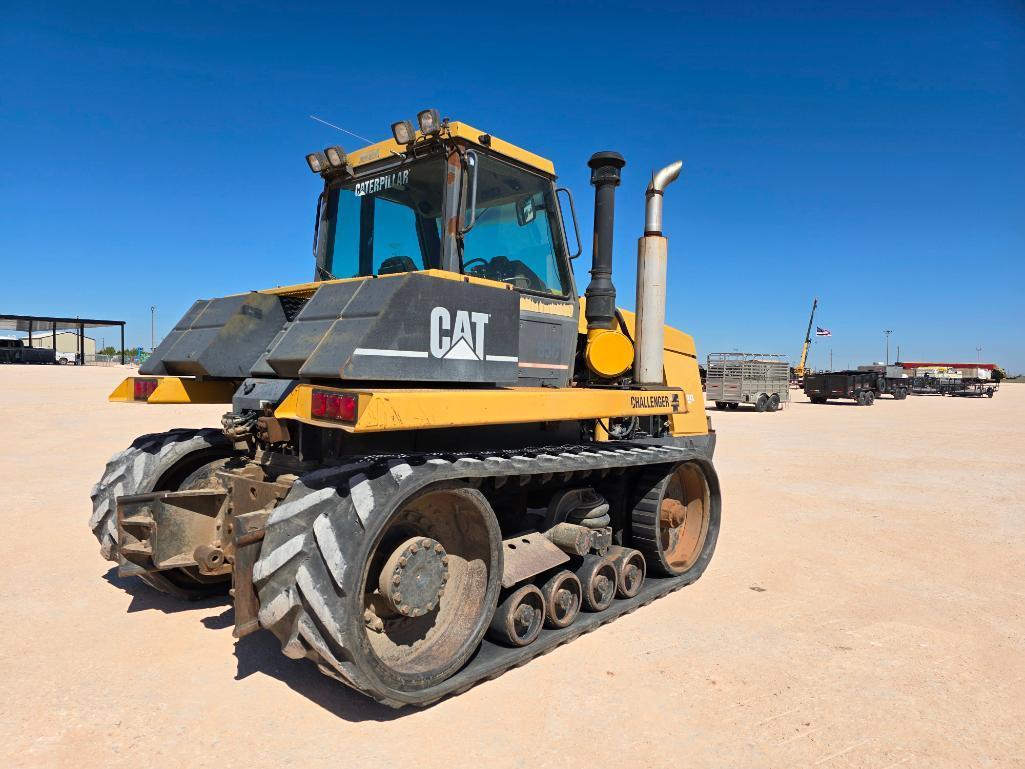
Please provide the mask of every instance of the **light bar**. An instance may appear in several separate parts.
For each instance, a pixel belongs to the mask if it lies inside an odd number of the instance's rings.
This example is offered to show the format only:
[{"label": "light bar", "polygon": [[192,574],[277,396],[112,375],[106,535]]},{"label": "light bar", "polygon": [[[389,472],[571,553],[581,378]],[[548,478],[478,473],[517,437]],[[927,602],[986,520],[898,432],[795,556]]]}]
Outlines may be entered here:
[{"label": "light bar", "polygon": [[332,146],[324,150],[324,154],[331,166],[338,168],[342,167],[346,161],[346,157],[344,149],[339,146]]},{"label": "light bar", "polygon": [[428,109],[419,112],[417,118],[421,132],[425,135],[429,135],[437,133],[440,129],[441,125],[441,121],[438,111],[433,109]]},{"label": "light bar", "polygon": [[394,140],[401,145],[407,145],[411,143],[415,140],[415,131],[414,127],[410,121],[399,121],[391,125]]},{"label": "light bar", "polygon": [[320,173],[327,167],[328,163],[326,155],[323,153],[317,152],[306,155],[306,160],[311,171],[315,173]]}]

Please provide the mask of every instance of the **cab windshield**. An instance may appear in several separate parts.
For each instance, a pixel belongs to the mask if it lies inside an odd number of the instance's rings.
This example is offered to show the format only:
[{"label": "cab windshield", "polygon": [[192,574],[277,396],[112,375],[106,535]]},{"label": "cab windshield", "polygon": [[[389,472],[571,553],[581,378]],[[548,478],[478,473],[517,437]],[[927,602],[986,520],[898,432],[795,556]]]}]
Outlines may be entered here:
[{"label": "cab windshield", "polygon": [[324,250],[323,265],[328,277],[345,278],[399,273],[440,267],[443,198],[445,184],[444,161],[441,157],[424,160],[347,183],[329,190],[325,204],[321,236]]},{"label": "cab windshield", "polygon": [[[520,290],[567,296],[569,284],[562,255],[557,202],[551,180],[476,151],[472,156],[477,164],[475,196],[471,185],[464,181],[461,248],[443,248],[447,165],[444,156],[421,159],[330,188],[322,205],[318,238],[319,278],[347,278],[376,276],[432,269],[448,269],[509,284]],[[451,254],[448,265],[443,264],[443,253]]]}]

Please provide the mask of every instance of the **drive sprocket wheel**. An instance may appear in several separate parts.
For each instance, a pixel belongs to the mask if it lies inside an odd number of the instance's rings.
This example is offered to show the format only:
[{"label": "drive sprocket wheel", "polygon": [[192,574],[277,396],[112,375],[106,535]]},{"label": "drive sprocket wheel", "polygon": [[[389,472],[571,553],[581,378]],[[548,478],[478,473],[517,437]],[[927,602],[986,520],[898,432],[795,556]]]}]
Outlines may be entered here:
[{"label": "drive sprocket wheel", "polygon": [[253,576],[260,598],[260,622],[277,636],[287,657],[312,659],[328,674],[390,705],[419,701],[418,694],[456,673],[478,648],[497,606],[502,570],[501,532],[494,511],[482,493],[457,481],[431,484],[400,502],[378,507],[365,496],[370,483],[356,479],[313,490],[302,479],[271,516]]},{"label": "drive sprocket wheel", "polygon": [[[92,509],[90,527],[100,544],[101,555],[109,561],[119,563],[117,523],[117,497],[163,491],[190,490],[215,487],[217,482],[215,474],[235,453],[231,443],[218,428],[180,429],[141,436],[128,448],[111,457],[100,480],[91,491]],[[195,599],[226,592],[230,584],[230,577],[206,577],[193,567],[141,574],[139,578],[156,590],[185,599]]]},{"label": "drive sprocket wheel", "polygon": [[672,467],[667,474],[664,469],[656,469],[641,476],[635,492],[635,502],[631,517],[631,539],[634,546],[643,553],[650,569],[668,576],[687,576],[695,580],[704,571],[714,551],[720,523],[720,503],[718,483],[713,471],[695,462],[683,462]]}]

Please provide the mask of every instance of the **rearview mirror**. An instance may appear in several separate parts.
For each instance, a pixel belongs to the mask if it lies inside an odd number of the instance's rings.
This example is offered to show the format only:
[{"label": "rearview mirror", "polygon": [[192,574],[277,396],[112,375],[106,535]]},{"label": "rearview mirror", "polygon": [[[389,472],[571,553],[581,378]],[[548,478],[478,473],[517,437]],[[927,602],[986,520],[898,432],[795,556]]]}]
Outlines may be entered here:
[{"label": "rearview mirror", "polygon": [[516,200],[516,215],[519,226],[525,226],[533,222],[536,217],[536,209],[533,195],[527,195]]}]

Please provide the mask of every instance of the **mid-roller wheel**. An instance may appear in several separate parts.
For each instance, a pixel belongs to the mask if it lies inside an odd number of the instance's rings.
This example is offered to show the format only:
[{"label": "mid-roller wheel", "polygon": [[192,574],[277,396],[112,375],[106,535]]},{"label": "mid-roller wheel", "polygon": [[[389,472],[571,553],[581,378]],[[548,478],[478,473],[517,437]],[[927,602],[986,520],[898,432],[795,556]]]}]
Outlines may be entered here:
[{"label": "mid-roller wheel", "polygon": [[589,611],[596,612],[602,611],[610,606],[616,594],[617,577],[616,570],[610,558],[589,554],[583,557],[581,565],[577,569],[576,573],[582,586],[584,607]]},{"label": "mid-roller wheel", "polygon": [[582,584],[575,574],[567,570],[563,570],[548,579],[540,589],[545,599],[546,613],[544,626],[551,629],[557,629],[569,626],[577,617],[580,611],[582,602]]},{"label": "mid-roller wheel", "polygon": [[623,547],[615,546],[610,548],[609,555],[613,560],[617,575],[616,595],[620,598],[632,598],[639,592],[646,576],[646,565],[644,557],[640,551]]},{"label": "mid-roller wheel", "polygon": [[541,590],[532,584],[526,584],[514,590],[501,600],[494,614],[489,627],[488,635],[493,639],[509,646],[519,647],[528,645],[539,635],[546,618],[546,602]]}]

